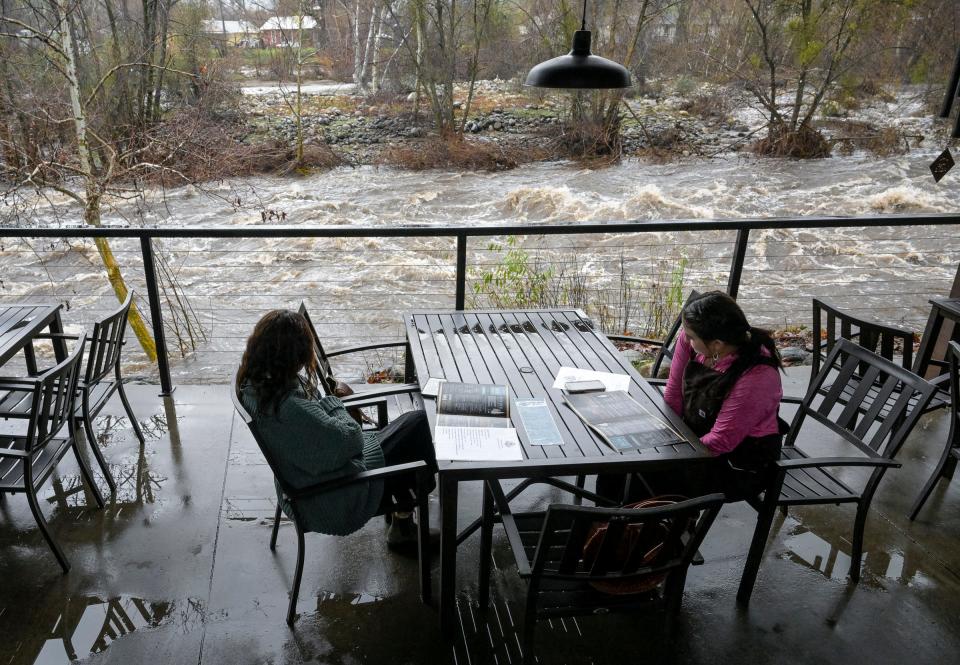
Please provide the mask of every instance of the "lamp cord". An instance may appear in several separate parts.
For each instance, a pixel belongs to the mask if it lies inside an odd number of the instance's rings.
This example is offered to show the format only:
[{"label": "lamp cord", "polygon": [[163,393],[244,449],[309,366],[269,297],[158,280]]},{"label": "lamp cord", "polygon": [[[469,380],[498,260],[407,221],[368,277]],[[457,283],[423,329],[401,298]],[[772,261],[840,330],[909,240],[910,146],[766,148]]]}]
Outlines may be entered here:
[{"label": "lamp cord", "polygon": [[585,31],[586,27],[585,26],[585,20],[587,8],[587,0],[584,0],[583,5],[582,20],[581,31]]}]

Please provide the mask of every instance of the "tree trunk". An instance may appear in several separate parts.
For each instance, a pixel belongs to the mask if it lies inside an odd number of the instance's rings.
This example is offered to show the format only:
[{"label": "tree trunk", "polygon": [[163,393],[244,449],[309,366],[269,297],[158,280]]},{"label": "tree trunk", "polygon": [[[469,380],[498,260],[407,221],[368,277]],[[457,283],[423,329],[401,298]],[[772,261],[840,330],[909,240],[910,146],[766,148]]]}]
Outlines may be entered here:
[{"label": "tree trunk", "polygon": [[[92,168],[85,118],[76,66],[74,47],[69,27],[72,22],[66,0],[54,0],[60,24],[69,28],[60,31],[62,49],[66,61],[65,68],[73,118],[73,124],[76,137],[79,162],[85,185],[84,222],[92,226],[100,226],[100,206],[102,193],[98,179]],[[95,244],[107,270],[108,279],[121,303],[127,297],[127,288],[119,267],[106,238],[95,238]],[[156,361],[156,345],[145,323],[134,304],[130,310],[128,319],[143,349],[151,361]]]}]

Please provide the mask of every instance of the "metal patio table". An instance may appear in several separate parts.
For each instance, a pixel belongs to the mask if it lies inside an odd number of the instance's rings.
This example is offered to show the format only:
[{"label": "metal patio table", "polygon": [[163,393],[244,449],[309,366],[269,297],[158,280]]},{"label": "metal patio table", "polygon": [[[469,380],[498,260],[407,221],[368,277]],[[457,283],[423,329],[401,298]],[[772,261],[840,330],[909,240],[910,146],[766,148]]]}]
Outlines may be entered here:
[{"label": "metal patio table", "polygon": [[62,323],[60,315],[61,305],[20,304],[0,308],[0,367],[8,361],[20,351],[24,352],[27,370],[30,375],[37,375],[36,359],[32,344],[35,337],[46,327],[51,333],[55,356],[58,362],[68,357],[65,339],[57,336],[63,333]]},{"label": "metal patio table", "polygon": [[[563,445],[545,446],[530,445],[522,427],[517,427],[523,450],[523,461],[501,462],[440,461],[438,474],[441,512],[440,607],[441,626],[446,633],[453,628],[455,615],[454,602],[456,586],[456,547],[467,534],[457,534],[458,490],[459,482],[492,479],[529,479],[637,471],[681,463],[710,460],[711,456],[677,415],[665,403],[661,395],[646,382],[582,311],[571,309],[546,310],[421,311],[405,314],[408,381],[416,377],[422,387],[431,376],[466,383],[508,384],[513,399],[544,398],[563,439]],[[685,442],[642,450],[621,452],[612,449],[582,423],[579,417],[564,404],[562,391],[552,387],[558,368],[565,366],[630,375],[629,395],[667,420],[684,438]],[[436,399],[424,397],[424,406],[433,429],[436,424]]]}]

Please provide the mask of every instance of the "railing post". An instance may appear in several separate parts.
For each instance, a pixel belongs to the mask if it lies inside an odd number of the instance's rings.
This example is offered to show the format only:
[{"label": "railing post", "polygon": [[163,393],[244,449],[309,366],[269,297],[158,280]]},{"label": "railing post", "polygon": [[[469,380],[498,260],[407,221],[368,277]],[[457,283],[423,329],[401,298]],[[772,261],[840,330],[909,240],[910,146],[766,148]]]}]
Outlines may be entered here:
[{"label": "railing post", "polygon": [[467,235],[460,232],[457,236],[456,284],[455,309],[461,311],[465,309],[465,283],[466,263]]},{"label": "railing post", "polygon": [[164,333],[153,251],[151,238],[147,236],[140,236],[146,286],[148,295],[161,384],[161,396],[170,396],[174,389],[171,378]]},{"label": "railing post", "polygon": [[745,228],[738,229],[728,282],[727,292],[731,297],[736,298],[738,292],[742,274],[743,265],[749,237],[749,229]]}]

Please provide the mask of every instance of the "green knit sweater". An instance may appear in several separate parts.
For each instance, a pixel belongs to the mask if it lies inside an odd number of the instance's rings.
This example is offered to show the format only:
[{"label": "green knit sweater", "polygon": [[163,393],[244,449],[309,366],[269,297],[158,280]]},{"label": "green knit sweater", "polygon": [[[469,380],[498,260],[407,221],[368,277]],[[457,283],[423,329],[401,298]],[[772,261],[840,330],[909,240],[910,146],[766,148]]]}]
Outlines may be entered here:
[{"label": "green knit sweater", "polygon": [[[277,462],[280,474],[291,487],[299,489],[321,482],[383,467],[385,462],[376,433],[363,431],[348,413],[340,400],[332,395],[317,399],[308,397],[301,387],[295,388],[283,399],[275,413],[260,414],[255,390],[247,384],[241,391],[243,404],[253,416],[262,441]],[[296,501],[306,530],[334,535],[346,535],[359,529],[375,514],[382,498],[383,482],[374,480]],[[287,516],[291,516],[290,503],[284,502],[282,507]],[[278,501],[283,496],[277,485]]]}]

